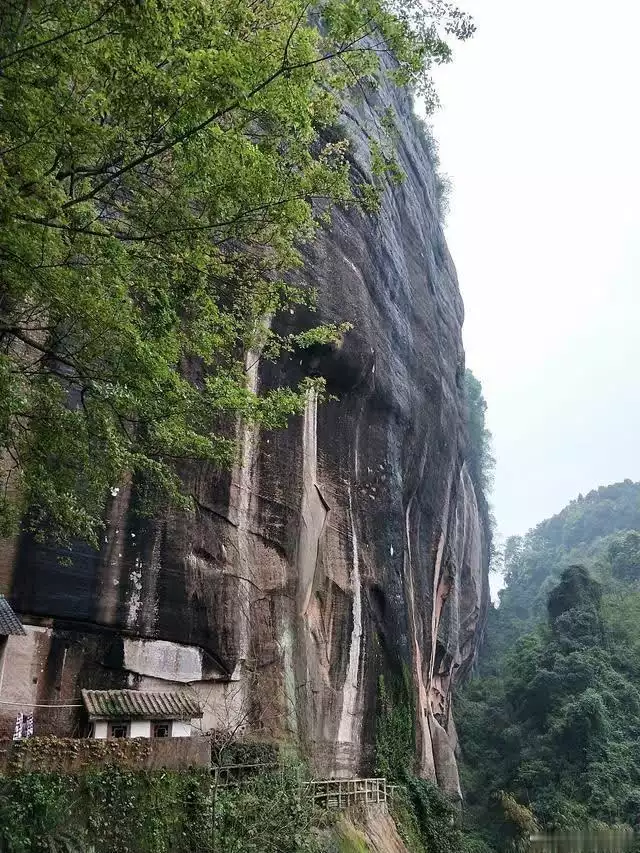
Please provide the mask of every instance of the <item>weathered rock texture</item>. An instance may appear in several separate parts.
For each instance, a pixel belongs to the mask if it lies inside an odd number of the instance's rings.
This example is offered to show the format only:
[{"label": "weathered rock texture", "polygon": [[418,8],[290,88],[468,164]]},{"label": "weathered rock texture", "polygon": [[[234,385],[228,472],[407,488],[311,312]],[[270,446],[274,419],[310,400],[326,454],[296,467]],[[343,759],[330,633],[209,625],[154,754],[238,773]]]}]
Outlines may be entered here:
[{"label": "weathered rock texture", "polygon": [[[344,109],[344,129],[353,142],[353,163],[362,174],[368,173],[368,142],[380,133],[373,113],[391,102],[397,112],[399,161],[407,176],[401,185],[386,188],[380,216],[337,210],[332,225],[306,252],[305,276],[318,290],[318,312],[312,316],[300,310],[281,321],[285,330],[324,320],[354,322],[340,347],[319,349],[286,365],[258,364],[257,353],[249,357],[251,383],[264,387],[316,374],[327,376],[328,391],[340,399],[319,405],[310,394],[305,414],[279,434],[238,427],[239,464],[224,477],[201,463],[183,473],[198,502],[192,518],[177,513],[142,524],[135,514],[135,489],[125,484],[110,506],[108,528],[100,554],[78,546],[71,566],[59,562],[55,551],[24,538],[16,549],[4,549],[0,586],[29,627],[27,637],[8,640],[0,692],[0,712],[7,726],[32,704],[75,703],[81,687],[158,689],[188,682],[198,691],[206,708],[203,728],[238,727],[298,738],[321,773],[350,774],[372,766],[378,679],[409,673],[414,696],[419,771],[453,793],[459,792],[451,702],[451,684],[473,657],[487,601],[487,530],[465,462],[461,297],[437,213],[436,184],[428,148],[404,94],[384,89]],[[36,709],[36,729],[80,734],[83,725],[77,708]]]},{"label": "weathered rock texture", "polygon": [[366,850],[372,853],[409,853],[407,846],[403,842],[396,825],[386,806],[381,804],[367,806],[358,813],[350,812],[341,816],[334,830],[334,834],[343,847],[348,850]]}]

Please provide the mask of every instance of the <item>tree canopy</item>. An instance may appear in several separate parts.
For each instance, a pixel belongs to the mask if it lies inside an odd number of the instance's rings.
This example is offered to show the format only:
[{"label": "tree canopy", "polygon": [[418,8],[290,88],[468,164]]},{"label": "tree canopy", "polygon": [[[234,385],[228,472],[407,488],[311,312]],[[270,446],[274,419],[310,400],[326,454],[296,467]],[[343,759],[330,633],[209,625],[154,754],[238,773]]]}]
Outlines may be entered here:
[{"label": "tree canopy", "polygon": [[398,174],[388,139],[375,140],[376,187],[358,186],[351,175],[345,134],[325,132],[338,122],[342,91],[375,85],[381,74],[430,93],[429,65],[450,59],[449,38],[468,38],[474,26],[458,9],[441,0],[424,3],[390,0],[334,0],[316,5],[300,0],[88,0],[79,4],[56,0],[7,0],[0,11],[0,424],[0,535],[8,535],[25,516],[33,527],[96,541],[106,497],[128,471],[146,482],[146,492],[185,501],[175,467],[180,460],[198,458],[228,466],[235,450],[229,423],[240,417],[277,428],[302,407],[306,387],[260,392],[246,381],[259,354],[272,359],[299,347],[337,339],[348,326],[319,327],[296,336],[277,336],[268,319],[293,304],[313,304],[313,295],[285,274],[301,263],[299,248],[336,203],[358,203],[373,210],[385,170]]}]

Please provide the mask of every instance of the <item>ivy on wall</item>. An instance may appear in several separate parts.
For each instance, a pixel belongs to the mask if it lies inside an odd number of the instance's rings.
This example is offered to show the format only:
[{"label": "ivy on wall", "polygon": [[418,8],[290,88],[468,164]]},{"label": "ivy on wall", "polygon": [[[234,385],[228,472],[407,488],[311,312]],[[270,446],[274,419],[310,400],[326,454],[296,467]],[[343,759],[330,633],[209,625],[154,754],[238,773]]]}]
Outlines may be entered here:
[{"label": "ivy on wall", "polygon": [[381,675],[378,682],[376,725],[376,771],[398,785],[391,800],[390,808],[400,834],[410,853],[454,853],[465,849],[465,839],[457,824],[457,814],[452,803],[430,782],[416,777],[414,773],[416,744],[415,731],[415,706],[409,670],[405,665],[399,677],[387,680]]},{"label": "ivy on wall", "polygon": [[376,773],[395,781],[403,779],[407,774],[411,774],[415,760],[415,715],[411,679],[408,669],[405,665],[400,676],[391,681],[380,675],[378,681],[376,724]]}]

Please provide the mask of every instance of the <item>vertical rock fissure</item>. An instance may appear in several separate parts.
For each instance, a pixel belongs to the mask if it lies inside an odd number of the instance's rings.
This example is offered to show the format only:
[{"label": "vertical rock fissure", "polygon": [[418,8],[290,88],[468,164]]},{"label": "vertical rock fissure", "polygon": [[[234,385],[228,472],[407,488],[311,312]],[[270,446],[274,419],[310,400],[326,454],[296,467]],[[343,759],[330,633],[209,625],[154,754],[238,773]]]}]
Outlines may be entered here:
[{"label": "vertical rock fissure", "polygon": [[[432,622],[431,704],[429,716],[435,761],[436,776],[439,786],[451,796],[461,798],[460,782],[455,755],[456,736],[452,721],[451,692],[453,679],[466,651],[468,628],[461,623],[461,613],[472,622],[471,635],[475,632],[476,615],[482,602],[474,602],[474,592],[477,596],[474,577],[481,576],[483,563],[479,513],[474,487],[468,473],[467,464],[463,463],[459,471],[452,515],[447,536],[448,551],[445,575],[442,566],[442,559],[438,560],[434,580],[434,596]],[[442,656],[436,657],[437,643],[441,644]],[[447,609],[446,619],[443,624],[445,605]]]},{"label": "vertical rock fissure", "polygon": [[422,674],[422,654],[420,640],[418,634],[418,627],[415,603],[411,541],[411,512],[414,501],[413,495],[409,500],[405,513],[405,539],[406,537],[404,560],[405,588],[407,595],[407,604],[413,649],[415,682],[417,688],[418,700],[416,712],[417,722],[421,733],[420,756],[420,775],[435,781],[435,768],[432,745],[427,716],[428,702],[428,697]]},{"label": "vertical rock fissure", "polygon": [[352,609],[352,630],[350,639],[349,656],[347,670],[343,688],[343,699],[341,716],[338,731],[338,743],[352,742],[354,738],[354,731],[356,720],[356,707],[358,699],[358,677],[360,666],[362,631],[362,606],[359,549],[353,506],[351,485],[348,484],[348,499],[352,544],[352,562],[351,585],[353,598]]},{"label": "vertical rock fissure", "polygon": [[312,593],[318,557],[319,544],[328,513],[328,508],[320,493],[317,482],[317,392],[313,388],[308,390],[303,420],[303,469],[302,473],[303,483],[297,554],[298,580],[298,613],[303,616],[307,611]]},{"label": "vertical rock fissure", "polygon": [[[239,569],[237,580],[237,593],[238,607],[237,614],[238,636],[238,664],[246,661],[249,651],[250,623],[250,584],[253,573],[250,554],[250,514],[254,467],[259,427],[240,418],[236,428],[237,443],[240,449],[240,459],[232,471],[231,486],[231,509],[235,510],[236,538]],[[245,367],[247,387],[254,394],[258,392],[260,349],[250,349],[245,356]]]}]

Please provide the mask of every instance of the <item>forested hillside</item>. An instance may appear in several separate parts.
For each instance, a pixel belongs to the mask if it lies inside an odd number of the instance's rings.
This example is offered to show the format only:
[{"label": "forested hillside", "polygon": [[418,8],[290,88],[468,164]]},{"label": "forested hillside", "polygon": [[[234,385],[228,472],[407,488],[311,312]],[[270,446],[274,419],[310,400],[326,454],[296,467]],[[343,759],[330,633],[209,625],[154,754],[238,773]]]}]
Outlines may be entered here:
[{"label": "forested hillside", "polygon": [[498,608],[492,607],[478,674],[459,697],[461,742],[468,822],[496,847],[527,833],[533,825],[568,828],[597,822],[636,824],[640,815],[640,484],[628,480],[580,496],[557,515],[545,521],[523,537],[512,537],[505,547],[505,582]]}]

